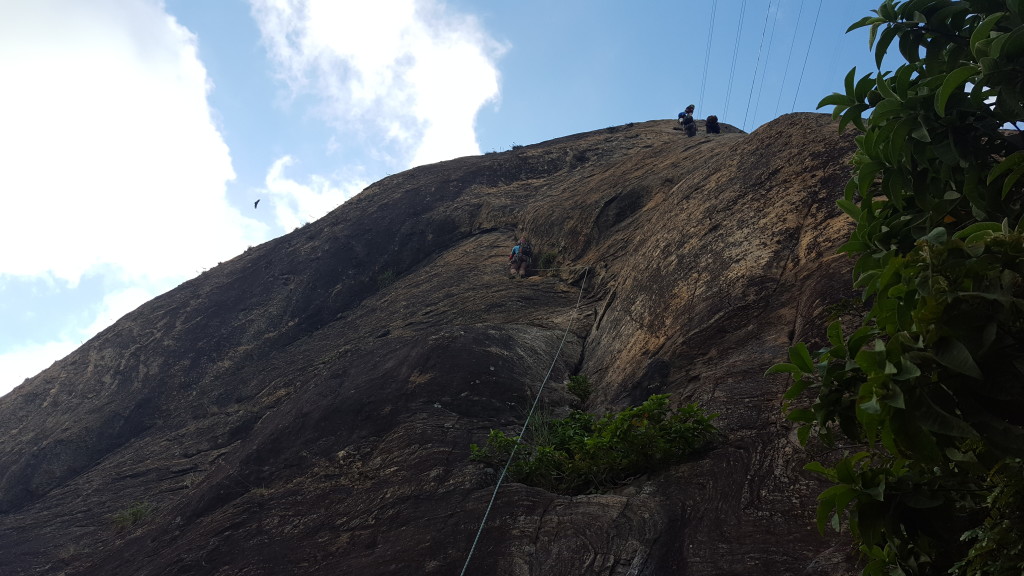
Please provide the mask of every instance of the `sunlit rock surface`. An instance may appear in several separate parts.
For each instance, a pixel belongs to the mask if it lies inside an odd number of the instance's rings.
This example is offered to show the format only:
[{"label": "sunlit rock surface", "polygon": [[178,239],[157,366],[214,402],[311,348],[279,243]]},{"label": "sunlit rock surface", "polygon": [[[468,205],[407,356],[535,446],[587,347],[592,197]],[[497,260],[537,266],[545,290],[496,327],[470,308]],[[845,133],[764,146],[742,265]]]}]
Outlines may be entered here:
[{"label": "sunlit rock surface", "polygon": [[[800,468],[806,460],[780,410],[784,379],[762,376],[794,340],[821,342],[825,320],[849,293],[849,260],[835,254],[851,224],[834,205],[849,175],[852,135],[840,135],[827,116],[792,113],[747,135],[725,124],[721,135],[686,137],[669,119],[614,127],[506,151],[424,166],[382,180],[317,222],[250,250],[139,308],[0,401],[0,575],[457,574],[462,570],[499,472],[468,460],[468,446],[496,428],[515,433],[550,368],[541,407],[557,415],[571,403],[563,383],[570,374],[586,374],[596,389],[586,408],[598,413],[639,403],[653,393],[670,393],[677,404],[695,401],[715,413],[723,438],[712,450],[667,471],[640,477],[606,494],[565,497],[511,482],[502,485],[466,574],[553,575],[849,574],[843,541],[821,538],[813,525],[814,499],[821,486]],[[507,277],[506,254],[519,235],[528,235],[538,256],[550,253],[551,269],[521,280]]]}]

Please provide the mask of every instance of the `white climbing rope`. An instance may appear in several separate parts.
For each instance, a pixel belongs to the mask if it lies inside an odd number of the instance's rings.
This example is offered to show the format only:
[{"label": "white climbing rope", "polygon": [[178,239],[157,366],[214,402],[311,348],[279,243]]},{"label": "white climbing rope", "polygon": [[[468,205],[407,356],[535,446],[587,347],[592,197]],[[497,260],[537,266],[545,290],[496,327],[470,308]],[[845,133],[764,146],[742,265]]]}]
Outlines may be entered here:
[{"label": "white climbing rope", "polygon": [[499,477],[463,567],[460,576],[465,576],[466,572],[476,548],[490,512],[494,503],[499,489],[505,477],[528,426],[541,397],[544,388],[554,368],[576,316],[581,302],[586,279],[589,271],[589,267],[585,267],[579,295],[563,337],[555,354],[551,364],[539,388],[534,401],[527,416],[520,433],[517,437],[511,453]]}]

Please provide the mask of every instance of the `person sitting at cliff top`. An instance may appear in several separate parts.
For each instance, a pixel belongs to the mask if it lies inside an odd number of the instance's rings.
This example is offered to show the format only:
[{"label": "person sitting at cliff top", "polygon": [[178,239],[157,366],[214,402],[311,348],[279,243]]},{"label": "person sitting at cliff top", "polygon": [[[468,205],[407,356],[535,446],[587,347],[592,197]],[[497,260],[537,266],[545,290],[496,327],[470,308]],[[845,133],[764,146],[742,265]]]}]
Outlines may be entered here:
[{"label": "person sitting at cliff top", "polygon": [[525,237],[522,237],[513,248],[509,257],[510,269],[510,277],[517,277],[522,278],[527,275],[528,269],[532,256],[532,247]]},{"label": "person sitting at cliff top", "polygon": [[705,125],[706,133],[711,134],[713,133],[716,134],[720,133],[720,126],[716,115],[711,115],[707,117]]},{"label": "person sitting at cliff top", "polygon": [[679,123],[682,124],[685,116],[692,116],[694,112],[695,108],[693,104],[689,104],[683,112],[679,113],[678,118]]},{"label": "person sitting at cliff top", "polygon": [[691,114],[687,114],[680,119],[683,129],[688,137],[692,137],[696,135],[697,131],[697,127],[695,122]]}]

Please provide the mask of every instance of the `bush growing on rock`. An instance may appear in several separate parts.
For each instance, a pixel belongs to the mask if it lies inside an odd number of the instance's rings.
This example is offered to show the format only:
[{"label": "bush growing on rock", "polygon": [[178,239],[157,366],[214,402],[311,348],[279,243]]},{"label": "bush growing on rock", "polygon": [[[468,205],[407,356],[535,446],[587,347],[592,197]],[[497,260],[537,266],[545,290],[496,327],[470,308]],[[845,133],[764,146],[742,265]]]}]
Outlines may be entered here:
[{"label": "bush growing on rock", "polygon": [[575,375],[570,377],[567,386],[567,391],[574,395],[581,403],[585,403],[589,398],[592,392],[592,387],[588,378],[584,375]]},{"label": "bush growing on rock", "polygon": [[113,519],[115,526],[119,529],[126,529],[134,525],[150,515],[153,510],[153,506],[148,503],[142,502],[137,502],[132,504],[126,509],[115,514]]},{"label": "bush growing on rock", "polygon": [[492,429],[485,446],[471,445],[471,459],[503,468],[514,451],[515,456],[507,472],[512,480],[543,488],[552,492],[571,495],[604,491],[645,473],[661,470],[681,462],[711,442],[716,430],[711,422],[715,416],[707,414],[694,403],[675,409],[669,408],[668,395],[653,395],[641,405],[599,417],[576,409],[563,419],[541,419],[529,429],[516,449],[516,437]]}]

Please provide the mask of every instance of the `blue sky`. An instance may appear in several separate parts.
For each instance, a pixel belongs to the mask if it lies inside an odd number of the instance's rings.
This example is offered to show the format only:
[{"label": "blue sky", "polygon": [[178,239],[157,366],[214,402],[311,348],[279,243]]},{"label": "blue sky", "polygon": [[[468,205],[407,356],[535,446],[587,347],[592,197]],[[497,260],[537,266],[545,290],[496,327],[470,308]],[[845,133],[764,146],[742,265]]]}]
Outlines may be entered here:
[{"label": "blue sky", "polygon": [[319,218],[379,178],[422,164],[492,151],[630,122],[673,117],[689,103],[697,105],[696,116],[718,115],[721,121],[750,131],[786,112],[813,110],[822,96],[841,89],[843,75],[855,64],[864,73],[874,68],[864,31],[843,34],[848,25],[877,7],[878,1],[772,0],[710,0],[682,2],[415,0],[352,2],[337,0],[1,0],[0,5],[0,159],[0,376],[0,395],[33,376],[142,303],[244,250]]}]

